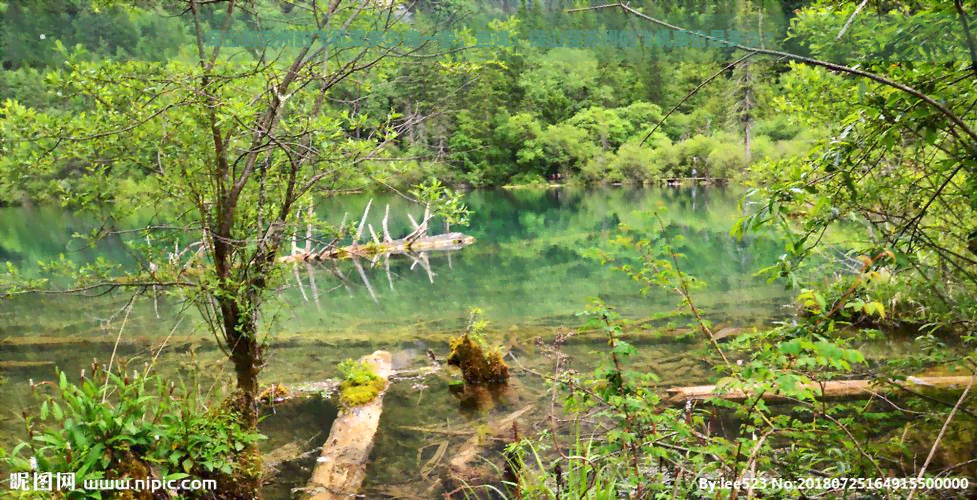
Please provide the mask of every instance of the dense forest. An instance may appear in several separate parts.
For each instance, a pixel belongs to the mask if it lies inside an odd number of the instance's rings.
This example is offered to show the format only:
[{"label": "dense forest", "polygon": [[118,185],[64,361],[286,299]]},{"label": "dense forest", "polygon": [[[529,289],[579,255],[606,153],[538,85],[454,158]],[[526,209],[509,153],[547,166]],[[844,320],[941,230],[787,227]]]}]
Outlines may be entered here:
[{"label": "dense forest", "polygon": [[[47,383],[23,376],[36,405],[15,413],[25,441],[0,455],[13,487],[39,471],[71,473],[88,480],[197,478],[215,481],[217,493],[181,493],[185,498],[259,498],[280,460],[260,451],[259,425],[282,388],[259,378],[278,345],[310,349],[294,331],[276,344],[269,334],[292,282],[323,313],[311,261],[328,263],[333,275],[359,277],[379,310],[413,310],[421,293],[387,308],[377,298],[366,272],[384,268],[392,295],[395,275],[422,268],[434,286],[430,256],[494,237],[494,244],[459,269],[493,268],[478,294],[462,275],[442,280],[462,299],[518,288],[519,309],[565,312],[564,291],[591,291],[611,273],[638,287],[596,297],[573,323],[494,332],[477,307],[463,315],[460,336],[433,334],[443,349],[411,347],[426,366],[399,373],[385,343],[374,356],[335,364],[334,429],[357,429],[324,445],[310,483],[350,496],[360,491],[370,461],[404,472],[390,457],[370,453],[383,411],[412,425],[380,430],[378,441],[416,438],[411,432],[448,437],[416,448],[418,471],[411,480],[370,486],[377,498],[655,499],[660,498],[812,498],[975,498],[977,357],[977,10],[963,0],[692,0],[606,4],[585,1],[349,0],[0,0],[0,207],[11,224],[0,230],[0,306],[41,308],[52,293],[105,301],[115,310],[96,313],[102,324],[121,322],[108,356]],[[159,314],[160,302],[191,310],[227,371],[185,370],[159,348],[138,371],[115,360],[133,304]],[[731,327],[730,296],[760,281],[784,286],[787,313],[763,324]],[[75,333],[47,337],[45,318],[13,318],[18,333],[0,330],[0,353],[37,342],[41,352],[77,341]],[[34,263],[15,244],[64,213],[73,217],[45,242],[58,257]],[[708,386],[666,387],[655,368],[677,361],[703,373]],[[428,383],[438,404],[470,419],[449,429],[417,408]],[[313,349],[347,352],[353,341],[322,333]],[[354,323],[359,314],[352,291],[330,323]],[[744,194],[736,208],[709,196],[717,183]],[[383,192],[406,216],[389,229],[390,207],[371,206]],[[229,390],[220,397],[198,390],[201,376]],[[671,192],[648,197],[625,189],[660,184]],[[611,301],[644,296],[622,317]],[[30,358],[0,366],[30,370],[46,364]],[[371,41],[338,43],[336,31]],[[319,448],[289,452],[297,464]],[[447,302],[427,305],[432,316],[449,310]],[[340,462],[354,474],[322,472]],[[51,498],[19,487],[22,498]]]},{"label": "dense forest", "polygon": [[[563,38],[566,32],[630,33],[628,21],[618,12],[565,13],[573,5],[558,3],[420,3],[409,6],[412,14],[397,27],[427,34],[452,33],[459,47],[434,41],[413,52],[384,62],[384,70],[339,84],[330,97],[333,106],[344,114],[344,133],[359,138],[375,132],[377,122],[392,125],[398,132],[386,155],[410,160],[390,173],[392,183],[410,184],[433,176],[451,185],[490,186],[543,182],[556,176],[585,183],[648,182],[663,177],[688,176],[695,167],[702,176],[729,178],[743,173],[749,161],[776,160],[803,152],[817,131],[776,110],[773,101],[781,92],[781,75],[789,69],[783,62],[761,62],[746,70],[725,67],[735,60],[732,50],[720,47],[663,47],[644,37],[630,36],[630,43],[604,40],[590,48],[548,47],[538,37]],[[97,104],[54,83],[45,73],[63,67],[67,53],[88,61],[104,60],[160,62],[183,57],[193,46],[192,26],[178,9],[109,7],[99,10],[87,3],[6,2],[0,96],[37,110],[79,113]],[[765,39],[784,39],[793,7],[784,3],[757,10],[741,2],[681,3],[655,8],[692,31],[741,30],[745,33],[766,33]],[[260,3],[236,13],[228,33],[311,31],[302,9],[292,4]],[[5,176],[5,203],[44,195],[47,185],[36,184],[56,180],[63,186],[90,167],[76,162],[26,184]],[[287,51],[272,39],[262,46],[241,47],[235,57],[274,58]],[[477,31],[510,33],[512,46],[477,47]],[[148,161],[141,165],[112,165],[113,174],[137,181],[153,171]],[[201,8],[209,30],[224,30],[221,6],[209,2]],[[718,70],[721,75],[686,101],[682,98]],[[647,137],[668,110],[682,102],[651,138]]]}]

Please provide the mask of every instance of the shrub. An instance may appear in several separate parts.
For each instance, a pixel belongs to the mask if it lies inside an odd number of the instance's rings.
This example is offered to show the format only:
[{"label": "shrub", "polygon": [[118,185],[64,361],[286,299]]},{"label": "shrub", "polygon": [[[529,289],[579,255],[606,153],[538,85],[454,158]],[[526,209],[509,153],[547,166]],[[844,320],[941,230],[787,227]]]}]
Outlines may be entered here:
[{"label": "shrub", "polygon": [[744,148],[743,144],[729,143],[722,143],[717,145],[710,153],[708,158],[709,174],[715,177],[728,177],[741,170],[745,167],[745,163]]},{"label": "shrub", "polygon": [[613,150],[619,147],[632,132],[634,127],[620,116],[617,110],[598,107],[590,107],[573,116],[567,123],[571,126],[588,131],[589,140],[603,150]]},{"label": "shrub", "polygon": [[617,155],[613,153],[609,153],[596,156],[590,159],[581,169],[581,175],[585,183],[590,184],[601,184],[615,182],[624,182],[624,177],[621,171],[617,170],[613,164],[617,161]]},{"label": "shrub", "polygon": [[578,170],[581,164],[585,163],[595,156],[600,150],[591,140],[586,130],[567,124],[560,124],[548,127],[541,138],[540,142],[542,153],[539,164],[543,166],[548,170],[560,170],[565,171]]},{"label": "shrub", "polygon": [[708,165],[708,159],[711,152],[718,147],[719,143],[716,139],[699,134],[691,138],[677,144],[680,169],[679,173],[684,174],[690,171],[698,162],[698,168],[700,175]]},{"label": "shrub", "polygon": [[629,142],[621,147],[610,162],[609,167],[612,170],[620,173],[624,178],[640,182],[645,182],[657,176],[660,172],[660,166],[656,163],[654,155],[654,150],[647,146],[639,146],[637,142]]},{"label": "shrub", "polygon": [[518,186],[542,186],[546,185],[546,180],[541,176],[539,174],[527,172],[523,172],[515,175],[509,179],[509,185]]}]

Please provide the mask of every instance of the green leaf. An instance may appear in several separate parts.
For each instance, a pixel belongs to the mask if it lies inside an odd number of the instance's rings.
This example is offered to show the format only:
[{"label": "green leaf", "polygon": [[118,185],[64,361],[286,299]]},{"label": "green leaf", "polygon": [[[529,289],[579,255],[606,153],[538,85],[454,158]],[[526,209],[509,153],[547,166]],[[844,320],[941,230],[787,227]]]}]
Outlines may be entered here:
[{"label": "green leaf", "polygon": [[798,341],[796,339],[791,341],[780,344],[779,348],[780,352],[786,355],[790,355],[795,356],[801,353],[801,347]]},{"label": "green leaf", "polygon": [[618,340],[616,345],[613,349],[612,352],[619,355],[627,356],[637,353],[636,349],[630,344],[622,340]]},{"label": "green leaf", "polygon": [[885,312],[883,304],[877,301],[873,301],[868,303],[864,305],[864,311],[866,315],[876,314],[883,319],[885,318]]},{"label": "green leaf", "polygon": [[54,446],[59,447],[63,446],[66,442],[59,436],[48,434],[38,434],[34,436],[34,440],[40,442],[49,444]]}]

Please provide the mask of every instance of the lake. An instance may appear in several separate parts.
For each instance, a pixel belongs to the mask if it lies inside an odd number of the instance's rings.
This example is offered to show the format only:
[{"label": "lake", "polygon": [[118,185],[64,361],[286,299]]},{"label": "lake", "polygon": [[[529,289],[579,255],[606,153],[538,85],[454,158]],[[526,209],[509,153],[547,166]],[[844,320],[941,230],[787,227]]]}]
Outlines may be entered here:
[{"label": "lake", "polygon": [[[782,244],[772,237],[731,238],[729,229],[742,212],[737,205],[741,192],[727,188],[693,188],[577,190],[572,189],[475,191],[465,196],[472,215],[468,227],[448,227],[474,237],[475,243],[455,253],[430,252],[426,264],[408,259],[391,259],[388,272],[382,258],[374,267],[363,261],[362,273],[348,262],[311,267],[299,266],[265,307],[263,321],[269,334],[268,364],[261,375],[262,384],[316,381],[335,376],[338,362],[382,349],[392,351],[397,368],[424,366],[428,350],[444,357],[450,336],[464,330],[471,308],[479,308],[490,326],[486,337],[512,352],[512,365],[544,368],[552,364],[541,346],[583,324],[578,314],[597,296],[633,320],[648,320],[648,335],[634,341],[643,348],[638,361],[673,385],[704,381],[709,374],[698,340],[671,340],[667,334],[689,325],[673,290],[654,289],[641,294],[642,285],[597,260],[595,250],[610,248],[621,223],[643,237],[661,238],[656,209],[669,240],[680,254],[679,267],[705,285],[694,293],[697,305],[721,326],[762,325],[784,315],[787,297],[782,287],[752,275],[782,252]],[[93,361],[123,363],[138,369],[155,360],[154,369],[168,377],[182,377],[206,391],[220,391],[231,370],[194,309],[154,296],[148,289],[126,310],[130,295],[83,296],[37,295],[0,300],[0,359],[3,381],[0,385],[0,444],[10,446],[24,429],[16,415],[32,403],[27,382],[53,379],[55,365],[75,377]],[[414,479],[434,449],[418,453],[428,437],[396,430],[399,425],[463,425],[466,420],[448,393],[446,376],[425,382],[400,384],[389,394],[369,481],[370,488],[385,488]],[[128,259],[124,248],[109,245],[87,250],[72,240],[71,235],[92,225],[59,210],[0,208],[0,266],[7,260],[30,271],[37,259],[52,260],[62,253],[79,262]],[[358,219],[372,199],[369,221],[378,232],[385,206],[390,206],[390,230],[395,239],[411,229],[407,212],[419,219],[424,210],[394,195],[352,195],[325,201],[316,208],[320,217],[335,222]],[[286,422],[272,415],[262,424],[270,437],[267,451],[301,440],[317,447],[325,438],[332,409],[323,407],[322,413],[291,414]],[[601,339],[565,344],[564,349],[581,369],[590,366]],[[526,399],[545,393],[547,384],[526,379]],[[433,221],[430,233],[442,233],[443,223]],[[291,486],[301,483],[303,471],[296,471]],[[287,483],[275,490],[287,497]]]}]

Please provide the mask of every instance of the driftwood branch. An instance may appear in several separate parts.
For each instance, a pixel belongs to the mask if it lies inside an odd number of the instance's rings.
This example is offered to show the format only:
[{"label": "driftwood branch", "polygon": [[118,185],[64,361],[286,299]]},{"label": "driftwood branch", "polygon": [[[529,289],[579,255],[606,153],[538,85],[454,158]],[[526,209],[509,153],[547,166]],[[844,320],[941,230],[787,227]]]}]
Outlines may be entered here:
[{"label": "driftwood branch", "polygon": [[[460,233],[448,233],[432,236],[428,236],[428,223],[432,216],[429,206],[425,208],[424,220],[419,224],[407,213],[414,230],[404,238],[397,240],[391,238],[388,225],[389,215],[389,205],[387,205],[381,227],[383,235],[382,241],[372,225],[366,222],[372,202],[371,198],[365,209],[359,225],[350,245],[339,247],[336,240],[317,251],[311,250],[311,223],[306,236],[306,247],[304,251],[300,250],[294,245],[291,254],[279,258],[279,262],[285,263],[335,260],[339,259],[361,257],[371,259],[371,265],[375,265],[381,255],[412,253],[437,250],[442,251],[458,250],[474,242],[474,238]],[[360,244],[364,229],[368,228],[373,242]]]},{"label": "driftwood branch", "polygon": [[356,233],[355,237],[354,242],[359,242],[362,236],[362,234],[368,215],[372,202],[372,197],[368,202],[368,203],[365,209]]},{"label": "driftwood branch", "polygon": [[384,241],[387,242],[393,241],[393,239],[391,238],[388,226],[389,212],[389,204],[387,204],[385,209],[385,213],[384,217],[382,221],[382,229],[384,237]]},{"label": "driftwood branch", "polygon": [[358,259],[354,258],[353,262],[371,297],[375,303],[379,303],[378,299],[375,292],[366,275],[365,272]]},{"label": "driftwood branch", "polygon": [[[970,380],[957,402],[947,417],[940,431],[931,448],[927,457],[918,474],[917,479],[923,480],[927,468],[931,462],[943,438],[950,423],[963,402],[966,400],[968,394],[977,380],[977,376],[973,376]],[[918,486],[914,485],[906,500],[912,500]]]}]

